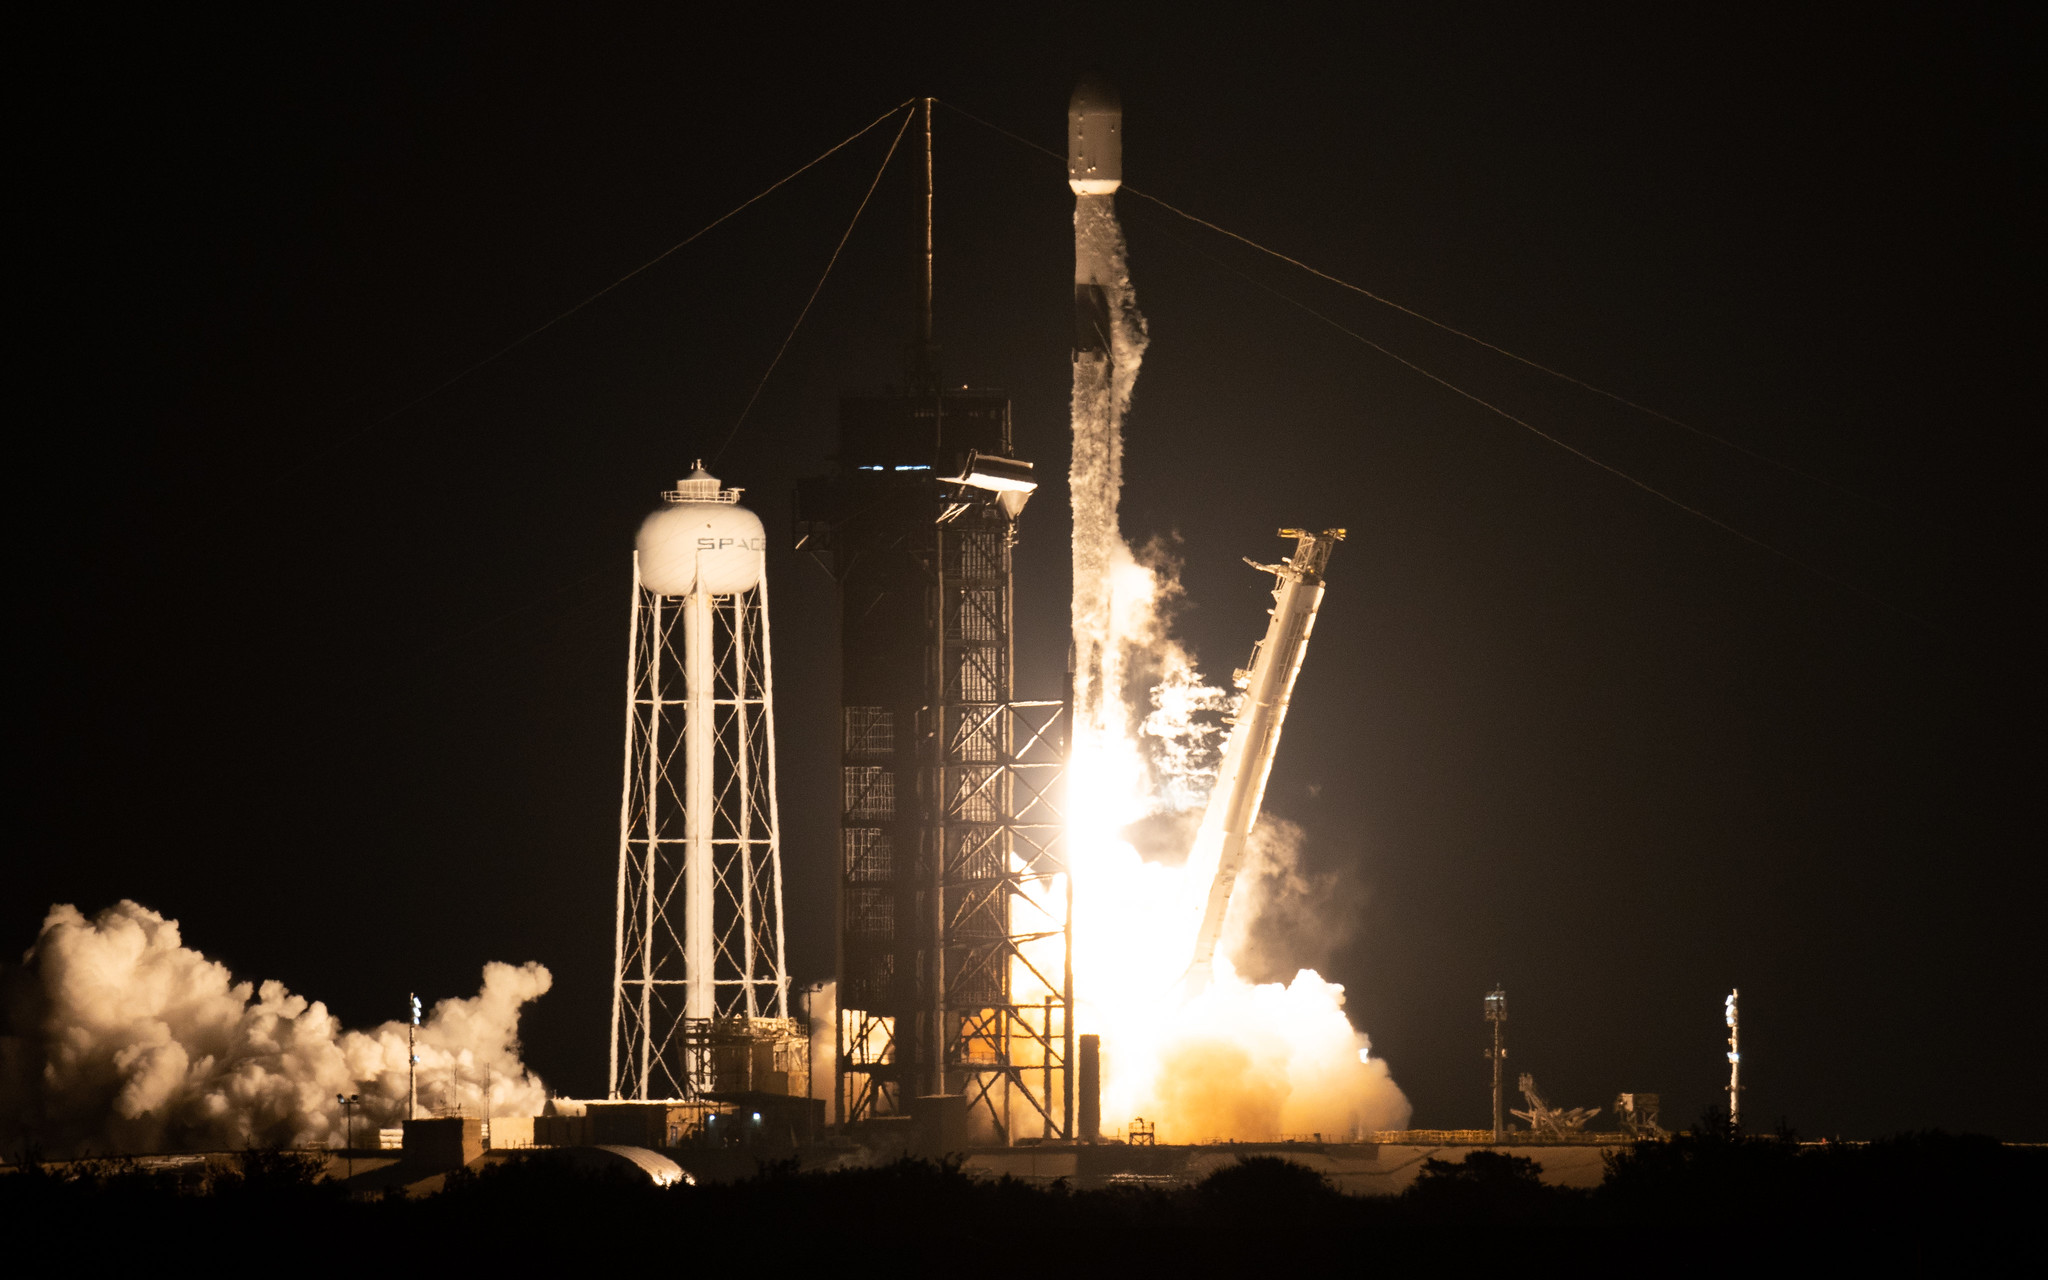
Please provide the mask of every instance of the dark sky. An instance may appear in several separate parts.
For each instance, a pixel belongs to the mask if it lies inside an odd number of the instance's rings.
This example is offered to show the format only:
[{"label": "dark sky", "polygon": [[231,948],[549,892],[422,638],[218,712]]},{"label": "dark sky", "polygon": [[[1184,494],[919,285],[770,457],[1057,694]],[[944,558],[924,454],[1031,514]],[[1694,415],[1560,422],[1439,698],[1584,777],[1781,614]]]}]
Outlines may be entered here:
[{"label": "dark sky", "polygon": [[[529,1060],[565,1093],[603,1089],[630,536],[657,493],[702,453],[782,531],[794,478],[823,469],[837,395],[898,379],[910,321],[911,169],[897,163],[747,423],[720,449],[883,156],[884,129],[500,360],[394,418],[389,414],[660,252],[892,105],[927,92],[1056,150],[1075,76],[1098,67],[1123,90],[1131,184],[1395,300],[1820,478],[1820,484],[1568,386],[1123,196],[1135,283],[1154,335],[1128,430],[1126,534],[1178,536],[1189,593],[1182,626],[1212,675],[1228,674],[1259,632],[1275,527],[1347,525],[1267,801],[1299,824],[1340,909],[1289,957],[1334,977],[1428,1126],[1483,1122],[1482,993],[1509,989],[1511,1061],[1567,1106],[1647,1089],[1688,1118],[1724,1083],[1720,996],[1743,987],[1749,1115],[1853,1136],[1935,1125],[2038,1139],[2041,864],[2028,536],[2039,426],[2040,105],[2021,86],[2041,42],[2018,8],[1895,9],[1419,6],[1249,9],[872,12],[821,22],[796,9],[738,22],[672,6],[196,15],[69,31],[42,50],[55,89],[31,116],[26,384],[47,389],[15,428],[21,773],[0,932],[18,952],[51,902],[150,904],[246,978],[277,977],[359,1025],[400,1014],[406,992],[469,994],[486,959],[544,961],[559,984],[527,1020]],[[1065,651],[1069,198],[1060,165],[942,109],[937,119],[938,332],[949,377],[1012,391],[1020,450],[1052,477],[1023,520],[1020,695],[1055,696]],[[778,538],[771,554],[793,967],[806,980],[830,964],[834,661],[831,583]],[[1299,309],[1298,301],[1808,567],[1760,550],[1427,381]]]}]

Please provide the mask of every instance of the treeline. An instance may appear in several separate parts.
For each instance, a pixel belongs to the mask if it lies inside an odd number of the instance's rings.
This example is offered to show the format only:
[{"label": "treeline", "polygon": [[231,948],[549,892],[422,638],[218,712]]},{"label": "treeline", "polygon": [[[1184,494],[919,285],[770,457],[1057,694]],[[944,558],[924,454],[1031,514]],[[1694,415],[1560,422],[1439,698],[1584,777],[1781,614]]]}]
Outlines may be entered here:
[{"label": "treeline", "polygon": [[1771,1242],[1838,1255],[1949,1262],[2029,1228],[2048,1188],[2048,1149],[2008,1147],[1988,1138],[1921,1133],[1860,1145],[1799,1145],[1788,1136],[1746,1137],[1710,1123],[1691,1133],[1612,1154],[1601,1185],[1584,1191],[1543,1185],[1535,1158],[1477,1149],[1460,1161],[1430,1160],[1400,1196],[1354,1197],[1332,1190],[1316,1172],[1274,1157],[1249,1157],[1189,1187],[1086,1190],[969,1177],[952,1164],[909,1161],[878,1168],[809,1173],[779,1166],[745,1182],[661,1189],[636,1176],[583,1171],[542,1154],[450,1178],[432,1197],[354,1197],[321,1176],[319,1159],[257,1150],[198,1185],[117,1160],[0,1175],[0,1216],[17,1242],[22,1230],[146,1253],[214,1241],[240,1248],[260,1240],[317,1250],[406,1243],[457,1257],[534,1259],[675,1245],[699,1261],[750,1254],[827,1266],[877,1264],[919,1272],[976,1263],[1003,1274],[1047,1266],[1089,1274],[1173,1265],[1205,1272],[1353,1252],[1425,1260],[1472,1249],[1648,1248],[1668,1268]]}]

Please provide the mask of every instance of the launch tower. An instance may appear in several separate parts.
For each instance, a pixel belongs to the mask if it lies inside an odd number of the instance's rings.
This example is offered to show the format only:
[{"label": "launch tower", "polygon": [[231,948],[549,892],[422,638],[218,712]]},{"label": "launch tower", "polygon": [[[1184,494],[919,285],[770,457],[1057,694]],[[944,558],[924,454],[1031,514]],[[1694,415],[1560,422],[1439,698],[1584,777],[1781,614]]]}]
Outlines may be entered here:
[{"label": "launch tower", "polygon": [[1052,800],[1065,763],[1065,703],[1015,698],[1012,557],[1018,518],[1035,485],[1031,464],[1014,458],[1009,400],[1002,392],[940,386],[931,354],[931,104],[926,102],[921,326],[905,385],[882,394],[843,397],[831,473],[799,484],[795,541],[833,574],[840,592],[842,680],[835,1112],[844,1124],[914,1114],[924,1105],[965,1107],[970,1131],[986,1142],[1071,1134],[1073,1036],[1062,817]]}]

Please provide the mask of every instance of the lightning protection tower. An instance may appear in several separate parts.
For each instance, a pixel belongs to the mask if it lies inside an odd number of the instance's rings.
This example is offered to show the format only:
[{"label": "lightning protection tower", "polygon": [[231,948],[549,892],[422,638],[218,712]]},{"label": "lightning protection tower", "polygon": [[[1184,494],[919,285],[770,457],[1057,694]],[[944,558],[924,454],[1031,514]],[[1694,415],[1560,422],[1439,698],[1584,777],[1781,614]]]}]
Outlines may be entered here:
[{"label": "lightning protection tower", "polygon": [[1010,402],[1003,392],[942,384],[932,344],[931,101],[926,99],[916,335],[905,383],[882,394],[843,397],[832,472],[798,484],[795,541],[834,576],[840,593],[842,776],[835,1079],[837,1119],[846,1124],[965,1111],[968,1134],[988,1143],[1072,1135],[1075,1040],[1063,816],[1057,806],[1066,750],[1064,702],[1015,697],[1012,560],[1019,516],[1036,485],[1032,464],[1014,456]]},{"label": "lightning protection tower", "polygon": [[1740,1127],[1740,1095],[1742,1088],[1740,1081],[1739,1011],[1739,989],[1732,989],[1724,1001],[1725,1022],[1729,1029],[1727,1061],[1729,1065],[1730,1075],[1726,1090],[1729,1096],[1729,1114],[1731,1126]]},{"label": "lightning protection tower", "polygon": [[643,524],[636,545],[628,662],[625,761],[621,806],[609,1092],[612,1099],[720,1102],[745,1094],[805,1094],[804,1036],[789,1015],[776,792],[772,688],[763,530],[760,520],[700,464]]},{"label": "lightning protection tower", "polygon": [[1492,1045],[1485,1053],[1492,1065],[1492,1143],[1499,1144],[1505,1141],[1505,1114],[1503,1084],[1503,1066],[1507,1054],[1504,1043],[1504,1024],[1507,1019],[1505,990],[1497,986],[1484,999],[1484,1015],[1491,1027]]}]

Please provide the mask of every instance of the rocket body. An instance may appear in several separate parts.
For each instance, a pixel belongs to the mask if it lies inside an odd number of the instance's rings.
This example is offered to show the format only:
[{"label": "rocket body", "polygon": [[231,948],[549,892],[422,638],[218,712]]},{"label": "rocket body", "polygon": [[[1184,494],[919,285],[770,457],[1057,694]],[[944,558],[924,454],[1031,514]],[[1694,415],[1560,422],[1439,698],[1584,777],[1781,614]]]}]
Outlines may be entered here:
[{"label": "rocket body", "polygon": [[1075,195],[1075,320],[1072,397],[1073,442],[1068,479],[1073,516],[1073,721],[1077,744],[1123,735],[1126,713],[1122,703],[1124,654],[1114,635],[1111,588],[1115,566],[1130,555],[1119,532],[1117,513],[1122,481],[1122,423],[1147,340],[1145,321],[1135,305],[1122,235],[1112,203],[1121,178],[1122,118],[1115,92],[1096,82],[1083,82],[1069,104],[1069,184]]},{"label": "rocket body", "polygon": [[1085,357],[1106,362],[1111,358],[1111,306],[1108,292],[1124,283],[1117,268],[1120,233],[1115,221],[1113,197],[1121,182],[1122,120],[1120,102],[1114,90],[1093,80],[1080,83],[1069,102],[1069,185],[1076,195],[1075,234],[1075,360]]}]

